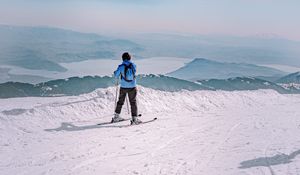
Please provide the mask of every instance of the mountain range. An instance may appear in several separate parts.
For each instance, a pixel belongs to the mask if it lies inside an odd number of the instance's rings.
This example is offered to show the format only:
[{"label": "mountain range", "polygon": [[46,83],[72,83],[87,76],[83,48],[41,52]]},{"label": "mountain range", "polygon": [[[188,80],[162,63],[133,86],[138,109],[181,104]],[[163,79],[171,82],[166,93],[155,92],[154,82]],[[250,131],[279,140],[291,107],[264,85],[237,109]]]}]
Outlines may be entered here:
[{"label": "mountain range", "polygon": [[[63,79],[53,80],[47,82],[35,84],[16,82],[8,82],[0,84],[0,98],[22,97],[35,96],[58,96],[73,95],[77,95],[90,92],[98,88],[106,88],[114,85],[115,79],[107,76],[103,77],[95,76],[87,76],[83,77],[72,77],[67,79]],[[168,77],[163,75],[141,75],[137,76],[137,80],[139,85],[150,88],[159,90],[170,91],[179,91],[183,89],[190,90],[206,90],[211,89],[189,81],[177,79],[172,77]]]},{"label": "mountain range", "polygon": [[[136,77],[139,85],[150,88],[163,91],[172,91],[170,92],[185,90],[193,91],[198,90],[216,90],[233,91],[267,89],[272,89],[280,93],[288,94],[300,93],[300,88],[293,86],[286,86],[286,84],[280,84],[256,78],[248,77],[240,77],[225,79],[219,79],[201,80],[194,82],[179,79],[162,75],[155,75],[152,74],[148,75],[140,75]],[[8,82],[0,84],[0,98],[22,97],[35,96],[62,96],[77,95],[91,92],[98,88],[105,88],[114,86],[115,79],[111,77],[87,76],[83,77],[73,77],[65,79],[52,80],[44,83],[34,84],[15,82]]]},{"label": "mountain range", "polygon": [[235,36],[213,35],[200,35],[153,33],[146,33],[148,34],[131,35],[127,38],[133,41],[141,44],[146,48],[142,55],[150,57],[157,56],[183,57],[184,58],[195,58],[199,57],[212,59],[218,61],[256,64],[259,65],[266,65],[271,64],[286,65],[300,67],[300,42],[277,37],[246,36]]},{"label": "mountain range", "polygon": [[103,34],[85,33],[64,29],[49,27],[36,27],[16,26],[0,25],[0,64],[12,65],[35,70],[45,70],[63,72],[67,69],[58,63],[77,62],[92,59],[118,58],[122,52],[127,51],[134,53],[137,58],[162,57],[172,57],[195,58],[199,57],[208,58],[219,61],[234,62],[244,62],[254,64],[280,64],[300,67],[300,63],[299,59],[300,53],[300,42],[279,38],[243,37],[225,36],[203,35],[160,34],[156,33],[112,35]]},{"label": "mountain range", "polygon": [[47,27],[28,27],[14,26],[0,25],[0,64],[7,65],[11,65],[34,70],[44,70],[60,72],[68,71],[58,63],[77,62],[92,59],[110,59],[114,58],[124,50],[126,50],[138,54],[143,48],[138,44],[128,40],[98,35],[99,34],[83,33],[69,30]]}]

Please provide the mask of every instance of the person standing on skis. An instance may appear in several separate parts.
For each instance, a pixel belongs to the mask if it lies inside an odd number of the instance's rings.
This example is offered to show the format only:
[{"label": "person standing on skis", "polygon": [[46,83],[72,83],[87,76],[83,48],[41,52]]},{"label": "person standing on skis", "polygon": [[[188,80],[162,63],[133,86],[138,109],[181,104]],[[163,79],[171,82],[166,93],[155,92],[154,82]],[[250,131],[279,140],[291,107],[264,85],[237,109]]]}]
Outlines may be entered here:
[{"label": "person standing on skis", "polygon": [[136,65],[132,62],[131,61],[131,55],[127,52],[126,52],[122,54],[122,58],[123,62],[118,67],[116,71],[114,71],[114,77],[119,79],[121,77],[120,89],[119,93],[119,97],[115,111],[114,118],[113,116],[112,122],[117,122],[122,121],[125,119],[120,116],[121,110],[125,100],[127,93],[128,95],[131,108],[131,114],[132,118],[131,123],[134,124],[138,124],[142,122],[136,117],[138,117],[137,110],[137,105],[136,98],[137,94],[136,81]]}]

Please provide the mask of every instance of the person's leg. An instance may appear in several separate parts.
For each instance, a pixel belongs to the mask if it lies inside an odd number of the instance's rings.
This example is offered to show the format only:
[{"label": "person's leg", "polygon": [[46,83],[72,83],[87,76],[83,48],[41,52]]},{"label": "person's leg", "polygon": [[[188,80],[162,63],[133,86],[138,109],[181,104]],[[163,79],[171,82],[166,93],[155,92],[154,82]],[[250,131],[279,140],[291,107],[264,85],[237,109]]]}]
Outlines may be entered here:
[{"label": "person's leg", "polygon": [[120,114],[121,112],[122,107],[124,103],[126,95],[126,89],[120,88],[119,97],[115,111],[115,113]]},{"label": "person's leg", "polygon": [[128,92],[129,101],[130,101],[131,110],[131,114],[134,118],[135,117],[138,115],[137,112],[137,102],[136,104],[137,89],[135,88],[131,88]]}]

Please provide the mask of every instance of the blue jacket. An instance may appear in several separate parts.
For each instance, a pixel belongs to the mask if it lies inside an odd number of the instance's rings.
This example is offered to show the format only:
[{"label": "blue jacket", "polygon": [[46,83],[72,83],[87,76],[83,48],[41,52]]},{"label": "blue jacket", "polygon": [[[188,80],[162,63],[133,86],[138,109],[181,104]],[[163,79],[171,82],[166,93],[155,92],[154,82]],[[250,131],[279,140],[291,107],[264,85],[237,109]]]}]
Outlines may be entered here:
[{"label": "blue jacket", "polygon": [[[133,66],[133,71],[135,75],[136,73],[136,65],[130,61],[126,61],[128,60],[124,61],[123,60],[122,64],[119,65],[116,71],[114,71],[114,74],[115,78],[119,78],[122,74],[123,77],[125,77],[124,73],[125,67],[123,64],[130,65],[128,64],[132,64]],[[127,72],[127,79],[129,80],[133,80],[134,81],[128,82],[121,78],[121,87],[124,88],[132,88],[136,87],[136,79],[133,77],[134,75],[130,73],[129,75]]]}]

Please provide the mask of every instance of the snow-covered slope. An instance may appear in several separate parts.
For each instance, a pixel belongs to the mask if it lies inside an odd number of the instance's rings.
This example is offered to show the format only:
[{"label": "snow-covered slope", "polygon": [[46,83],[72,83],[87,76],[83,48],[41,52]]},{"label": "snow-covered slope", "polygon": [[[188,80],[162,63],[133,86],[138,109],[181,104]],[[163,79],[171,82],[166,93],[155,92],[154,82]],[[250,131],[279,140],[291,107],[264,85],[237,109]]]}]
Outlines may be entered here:
[{"label": "snow-covered slope", "polygon": [[240,90],[252,90],[267,89],[271,89],[276,91],[280,93],[300,93],[300,91],[291,91],[290,89],[286,89],[275,83],[268,81],[256,78],[250,77],[235,77],[237,78],[221,79],[214,79],[198,81],[198,83],[202,85],[203,86],[210,87],[219,90],[233,91]]},{"label": "snow-covered slope", "polygon": [[[228,92],[224,91],[193,91],[167,92],[139,87],[138,101],[139,111],[143,113],[142,120],[159,117],[155,122],[138,126],[127,127],[127,122],[102,126],[95,125],[99,123],[109,121],[112,114],[115,90],[114,88],[99,89],[91,93],[78,96],[43,98],[30,97],[24,98],[0,99],[0,175],[23,174],[77,174],[96,174],[145,174],[149,175],[162,174],[229,175],[236,174],[295,174],[299,173],[300,153],[300,139],[299,128],[300,124],[299,95],[282,95],[273,90],[241,91]],[[123,115],[128,118],[126,104],[123,109]]]},{"label": "snow-covered slope", "polygon": [[293,92],[291,91],[298,92],[300,91],[300,72],[296,72],[291,74],[290,74],[281,78],[278,80],[277,81],[278,84],[287,90]]},{"label": "snow-covered slope", "polygon": [[290,74],[281,78],[278,80],[277,79],[277,83],[286,84],[293,83],[300,84],[300,72],[297,72]]}]

